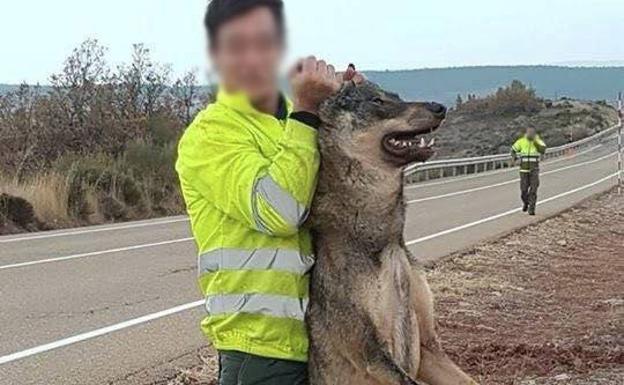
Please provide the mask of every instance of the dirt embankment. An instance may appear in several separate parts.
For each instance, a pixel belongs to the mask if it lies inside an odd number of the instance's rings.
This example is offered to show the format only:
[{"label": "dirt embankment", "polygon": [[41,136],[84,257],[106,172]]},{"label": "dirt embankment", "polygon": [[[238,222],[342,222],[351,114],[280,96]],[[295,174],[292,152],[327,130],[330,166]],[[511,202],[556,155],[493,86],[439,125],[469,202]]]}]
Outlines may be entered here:
[{"label": "dirt embankment", "polygon": [[480,379],[483,384],[509,385],[522,384],[624,384],[624,378],[624,211],[624,197],[611,193],[581,204],[559,216],[519,231],[495,242],[481,245],[466,253],[454,256],[433,268],[428,277],[436,296],[438,321],[445,348],[461,366]]},{"label": "dirt embankment", "polygon": [[[495,241],[479,245],[469,252],[455,254],[431,267],[428,272],[428,279],[435,295],[438,326],[444,347],[458,364],[485,385],[624,385],[624,205],[624,196],[608,193],[583,203],[558,216],[518,231]],[[184,357],[134,375],[119,383],[141,383],[179,385],[216,385],[217,362],[214,351],[208,347],[198,352],[190,352]]]}]

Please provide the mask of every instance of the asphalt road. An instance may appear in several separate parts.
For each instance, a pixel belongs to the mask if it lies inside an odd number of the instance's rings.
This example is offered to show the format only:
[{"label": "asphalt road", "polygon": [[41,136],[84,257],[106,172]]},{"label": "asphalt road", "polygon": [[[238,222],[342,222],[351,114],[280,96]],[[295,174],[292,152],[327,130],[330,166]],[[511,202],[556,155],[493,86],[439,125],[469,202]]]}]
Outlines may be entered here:
[{"label": "asphalt road", "polygon": [[[194,351],[205,343],[199,331],[198,324],[203,313],[199,291],[196,285],[195,248],[189,234],[188,221],[183,217],[6,237],[0,237],[0,385],[31,384],[63,385],[82,384],[154,384],[160,372],[191,358]],[[430,261],[551,215],[616,184],[616,148],[610,143],[589,151],[543,164],[538,215],[532,218],[520,212],[517,170],[502,171],[465,178],[448,179],[407,187],[405,194],[409,202],[405,238],[412,252],[419,258]]]}]

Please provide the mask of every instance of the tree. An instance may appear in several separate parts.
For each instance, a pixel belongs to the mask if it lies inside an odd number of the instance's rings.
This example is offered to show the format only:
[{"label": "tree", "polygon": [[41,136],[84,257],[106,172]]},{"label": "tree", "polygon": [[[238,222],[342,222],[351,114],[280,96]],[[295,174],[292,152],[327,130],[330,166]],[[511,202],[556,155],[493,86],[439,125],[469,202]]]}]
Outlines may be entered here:
[{"label": "tree", "polygon": [[27,85],[5,95],[0,95],[0,170],[20,178],[25,174],[54,167],[58,159],[65,155],[70,157],[97,154],[114,159],[124,155],[130,144],[139,142],[149,147],[175,148],[174,143],[182,129],[190,123],[198,109],[205,102],[203,90],[198,84],[196,71],[190,71],[172,84],[170,66],[153,62],[149,50],[141,44],[134,44],[130,63],[117,66],[112,71],[105,60],[106,49],[96,40],[91,39],[85,41],[72,51],[64,62],[61,70],[50,77],[50,91]]},{"label": "tree", "polygon": [[458,93],[456,100],[456,108],[457,110],[461,109],[461,108],[463,104],[463,100],[461,95],[459,94]]},{"label": "tree", "polygon": [[64,113],[64,116],[58,116],[70,127],[80,129],[84,124],[89,112],[89,104],[95,99],[97,91],[97,85],[105,79],[108,73],[108,69],[104,57],[106,50],[96,39],[90,39],[83,42],[78,48],[74,49],[71,55],[65,61],[61,73],[53,74],[50,78],[52,89],[53,102],[57,103],[58,111]]},{"label": "tree", "polygon": [[19,180],[29,167],[36,164],[40,154],[38,150],[41,146],[43,138],[41,134],[42,128],[39,123],[40,119],[36,116],[41,111],[41,103],[43,99],[39,85],[33,87],[23,83],[17,90],[0,97],[0,162],[4,170],[12,173],[15,179]]},{"label": "tree", "polygon": [[196,70],[190,70],[181,78],[177,79],[173,86],[173,94],[175,98],[176,109],[178,117],[183,121],[185,125],[190,124],[199,100],[199,91],[197,85],[197,74]]},{"label": "tree", "polygon": [[121,108],[125,113],[127,117],[134,117],[140,114],[145,114],[150,117],[159,107],[166,90],[170,79],[171,70],[169,66],[157,64],[152,61],[150,51],[142,44],[133,44],[132,60],[129,65],[122,65],[118,67],[117,82]]}]

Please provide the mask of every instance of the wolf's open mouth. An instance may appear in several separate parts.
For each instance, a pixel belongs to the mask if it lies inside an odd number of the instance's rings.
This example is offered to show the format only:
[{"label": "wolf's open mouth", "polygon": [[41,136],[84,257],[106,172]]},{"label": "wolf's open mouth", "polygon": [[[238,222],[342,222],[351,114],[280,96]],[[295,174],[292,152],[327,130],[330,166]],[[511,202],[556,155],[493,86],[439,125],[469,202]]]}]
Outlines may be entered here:
[{"label": "wolf's open mouth", "polygon": [[441,124],[438,124],[428,129],[424,129],[409,131],[394,132],[387,135],[383,138],[382,144],[384,151],[401,163],[423,162],[430,158],[434,153],[433,147],[435,143],[435,138],[429,141],[425,140],[424,135],[434,132]]}]

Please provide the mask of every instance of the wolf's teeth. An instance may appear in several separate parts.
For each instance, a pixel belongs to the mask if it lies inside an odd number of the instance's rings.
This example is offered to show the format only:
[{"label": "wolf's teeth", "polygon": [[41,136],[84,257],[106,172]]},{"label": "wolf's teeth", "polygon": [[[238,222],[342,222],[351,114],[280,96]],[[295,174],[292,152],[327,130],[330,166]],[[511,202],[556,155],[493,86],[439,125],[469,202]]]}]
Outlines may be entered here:
[{"label": "wolf's teeth", "polygon": [[422,147],[426,147],[426,142],[424,138],[421,138],[419,146]]}]

